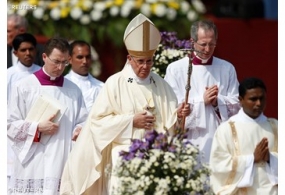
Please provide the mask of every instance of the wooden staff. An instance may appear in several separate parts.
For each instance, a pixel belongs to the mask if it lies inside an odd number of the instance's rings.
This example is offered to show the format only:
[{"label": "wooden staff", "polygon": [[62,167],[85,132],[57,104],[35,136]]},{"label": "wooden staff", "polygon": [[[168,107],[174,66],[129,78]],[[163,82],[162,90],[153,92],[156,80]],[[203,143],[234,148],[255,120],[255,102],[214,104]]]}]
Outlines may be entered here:
[{"label": "wooden staff", "polygon": [[[193,50],[194,52],[193,44],[191,44],[191,48],[189,49],[183,49],[188,55],[189,61],[188,70],[187,75],[188,75],[187,79],[187,83],[185,87],[186,92],[185,95],[185,99],[184,103],[186,104],[184,104],[185,106],[188,102],[189,92],[191,88],[191,81],[190,83],[192,72],[192,58],[193,60],[192,56]],[[186,133],[185,132],[185,120],[186,116],[183,116],[182,119],[181,126],[182,134]]]}]

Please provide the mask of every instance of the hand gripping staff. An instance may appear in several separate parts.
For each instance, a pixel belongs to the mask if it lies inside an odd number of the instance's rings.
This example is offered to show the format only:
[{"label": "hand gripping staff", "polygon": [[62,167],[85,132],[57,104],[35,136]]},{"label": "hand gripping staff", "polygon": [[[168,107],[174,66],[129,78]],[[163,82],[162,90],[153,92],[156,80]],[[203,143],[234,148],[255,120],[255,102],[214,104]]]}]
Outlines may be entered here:
[{"label": "hand gripping staff", "polygon": [[[192,64],[193,56],[192,58],[194,49],[193,46],[193,42],[191,42],[191,47],[187,49],[180,49],[183,51],[188,55],[189,61],[188,69],[187,74],[188,75],[187,78],[187,83],[185,87],[186,92],[185,93],[185,101],[184,99],[185,104],[184,104],[185,106],[188,102],[189,92],[191,88],[191,81],[190,83],[192,72]],[[186,133],[185,128],[185,120],[186,116],[184,116],[182,117],[181,126],[181,132],[183,136]]]}]

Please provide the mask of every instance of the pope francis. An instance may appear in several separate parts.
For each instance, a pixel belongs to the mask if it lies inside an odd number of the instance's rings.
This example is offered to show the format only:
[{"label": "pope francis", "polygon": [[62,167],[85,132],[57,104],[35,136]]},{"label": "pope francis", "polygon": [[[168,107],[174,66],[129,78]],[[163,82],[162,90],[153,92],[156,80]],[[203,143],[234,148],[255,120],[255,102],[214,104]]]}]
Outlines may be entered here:
[{"label": "pope francis", "polygon": [[176,123],[178,118],[189,115],[190,111],[189,105],[183,105],[177,108],[177,99],[171,87],[158,75],[150,71],[153,64],[153,57],[156,50],[161,39],[160,32],[148,18],[141,14],[139,14],[129,23],[125,31],[124,38],[124,42],[128,51],[127,60],[123,70],[109,77],[94,103],[86,123],[81,132],[69,156],[63,172],[60,191],[62,195],[106,195],[113,194],[116,187],[116,177],[112,176],[112,170],[109,170],[109,174],[104,170],[108,167],[113,167],[118,159],[120,151],[128,149],[131,143],[132,138],[142,139],[146,130],[150,130],[154,129],[159,132],[172,132]]}]

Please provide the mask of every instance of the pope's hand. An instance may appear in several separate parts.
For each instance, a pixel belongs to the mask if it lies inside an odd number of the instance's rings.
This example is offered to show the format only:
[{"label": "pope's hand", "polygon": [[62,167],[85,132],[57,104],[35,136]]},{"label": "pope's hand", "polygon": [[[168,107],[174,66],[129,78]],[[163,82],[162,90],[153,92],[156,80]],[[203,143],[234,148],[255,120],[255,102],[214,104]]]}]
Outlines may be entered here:
[{"label": "pope's hand", "polygon": [[141,112],[136,114],[135,115],[133,119],[133,126],[136,128],[142,128],[148,130],[152,130],[154,128],[155,118],[155,117],[148,112],[147,111],[143,111],[145,112]]}]

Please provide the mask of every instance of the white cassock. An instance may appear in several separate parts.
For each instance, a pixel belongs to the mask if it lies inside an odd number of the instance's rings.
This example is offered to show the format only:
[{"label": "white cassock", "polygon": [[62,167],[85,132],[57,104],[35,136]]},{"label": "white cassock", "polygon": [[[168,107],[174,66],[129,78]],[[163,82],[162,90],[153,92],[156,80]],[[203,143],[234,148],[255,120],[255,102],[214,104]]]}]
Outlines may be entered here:
[{"label": "white cassock", "polygon": [[[16,82],[21,79],[24,78],[38,70],[42,68],[41,67],[35,64],[33,64],[29,67],[24,66],[20,61],[16,61],[18,62],[13,66],[7,69],[7,103],[10,96],[12,89],[12,87],[15,83]],[[11,147],[7,141],[7,176],[9,177],[12,175],[13,171],[13,163],[15,156],[13,151]]]},{"label": "white cassock", "polygon": [[11,89],[13,84],[17,81],[28,76],[29,75],[42,68],[39,65],[33,64],[29,67],[24,66],[19,60],[15,65],[7,69],[7,101],[9,98],[10,93],[11,95]]},{"label": "white cassock", "polygon": [[76,73],[72,70],[70,70],[70,71],[65,77],[73,82],[81,89],[84,99],[87,110],[88,110],[89,113],[95,100],[98,95],[104,84],[103,82],[95,78],[90,74],[87,75],[89,76],[82,76]]},{"label": "white cassock", "polygon": [[109,184],[110,178],[105,174],[104,170],[108,164],[115,163],[119,155],[119,151],[124,150],[129,148],[132,138],[142,139],[144,137],[145,129],[133,128],[133,118],[136,113],[145,111],[146,105],[153,108],[152,114],[156,116],[156,122],[153,127],[159,132],[172,131],[177,119],[177,101],[174,93],[170,86],[157,74],[151,73],[146,79],[141,80],[136,77],[130,65],[126,64],[123,70],[110,77],[106,82],[95,102],[89,115],[86,123],[69,157],[63,172],[61,190],[60,194],[69,195],[109,195],[114,183]]},{"label": "white cassock", "polygon": [[[87,113],[81,91],[76,85],[67,79],[63,79],[63,86],[42,85],[34,74],[16,83],[13,89],[8,105],[8,116],[7,120],[8,140],[11,144],[12,148],[16,155],[14,163],[14,173],[11,178],[9,184],[9,190],[8,194],[19,195],[55,195],[59,194],[60,180],[64,165],[66,161],[72,145],[72,135],[76,127],[83,125],[87,117]],[[24,120],[33,104],[41,94],[46,94],[56,99],[67,108],[59,123],[59,130],[43,143],[33,141],[37,130],[38,122],[28,122]]]},{"label": "white cassock", "polygon": [[[199,145],[199,149],[203,152],[202,162],[207,163],[209,162],[209,158],[213,136],[216,129],[221,121],[225,121],[232,115],[237,113],[239,109],[238,90],[238,82],[236,72],[232,64],[224,60],[214,57],[213,58],[212,65],[192,65],[192,73],[190,83],[191,87],[188,98],[188,103],[190,103],[191,114],[187,117],[186,116],[185,128],[189,130],[189,135],[188,137],[194,145]],[[166,74],[164,79],[168,82],[173,89],[178,99],[178,104],[184,103],[186,90],[185,89],[187,83],[189,58],[186,57],[172,63],[167,67]],[[221,118],[218,117],[212,105],[205,105],[203,95],[205,91],[205,87],[210,87],[217,84],[218,90],[218,106]]]},{"label": "white cassock", "polygon": [[[220,125],[217,130],[214,137],[210,159],[210,167],[212,173],[210,177],[211,186],[216,194],[225,195],[237,195],[241,194],[254,195],[278,195],[278,122],[276,119],[268,118],[261,114],[258,118],[254,119],[251,118],[244,113],[243,109],[240,109],[239,113]],[[266,162],[254,163],[254,158],[253,154],[256,146],[265,136],[268,140],[269,154],[269,164]]]}]

